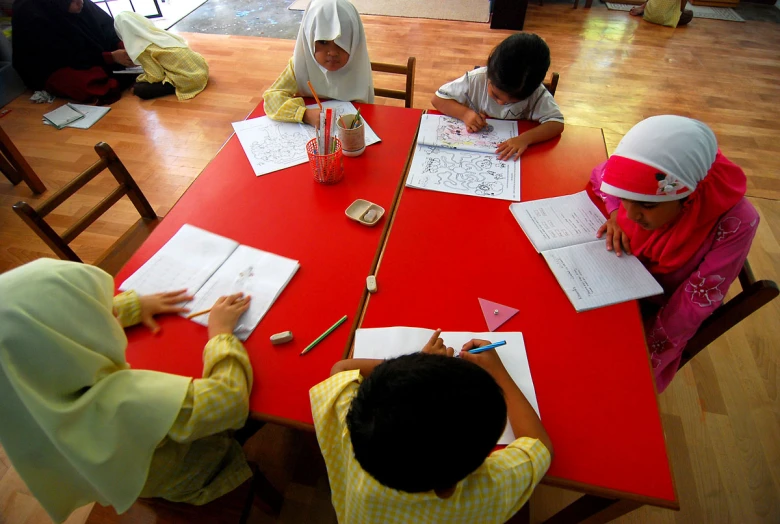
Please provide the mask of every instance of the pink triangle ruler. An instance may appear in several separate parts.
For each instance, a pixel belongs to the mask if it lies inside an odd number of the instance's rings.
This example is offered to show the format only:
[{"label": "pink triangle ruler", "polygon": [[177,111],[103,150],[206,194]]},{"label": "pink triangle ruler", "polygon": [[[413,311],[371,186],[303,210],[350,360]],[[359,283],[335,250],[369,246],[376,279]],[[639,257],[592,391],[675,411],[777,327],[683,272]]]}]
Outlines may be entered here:
[{"label": "pink triangle ruler", "polygon": [[489,331],[494,331],[516,314],[520,310],[480,298],[478,298],[480,305],[488,327]]}]

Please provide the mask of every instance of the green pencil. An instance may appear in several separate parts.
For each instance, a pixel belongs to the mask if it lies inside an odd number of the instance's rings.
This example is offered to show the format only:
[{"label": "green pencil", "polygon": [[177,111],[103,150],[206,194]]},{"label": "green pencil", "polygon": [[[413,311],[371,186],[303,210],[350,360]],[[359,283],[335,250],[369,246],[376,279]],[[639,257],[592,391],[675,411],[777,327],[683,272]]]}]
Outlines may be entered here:
[{"label": "green pencil", "polygon": [[314,347],[344,322],[349,316],[345,315],[340,319],[324,333],[304,349],[300,354],[303,355],[310,351]]},{"label": "green pencil", "polygon": [[360,116],[360,108],[358,108],[355,117],[354,117],[349,129],[353,129],[357,124],[359,120]]}]

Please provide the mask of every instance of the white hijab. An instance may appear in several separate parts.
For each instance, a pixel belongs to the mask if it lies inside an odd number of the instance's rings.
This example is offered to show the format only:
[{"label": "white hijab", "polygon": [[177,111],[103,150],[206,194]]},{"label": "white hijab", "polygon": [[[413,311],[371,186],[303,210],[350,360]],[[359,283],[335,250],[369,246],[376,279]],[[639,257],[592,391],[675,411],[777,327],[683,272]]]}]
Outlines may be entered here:
[{"label": "white hijab", "polygon": [[[364,29],[356,8],[347,0],[312,0],[304,14],[298,34],[293,56],[294,72],[299,93],[308,96],[312,94],[306,82],[311,81],[319,97],[347,101],[360,101],[373,103],[374,97],[373,82]],[[328,71],[317,63],[314,56],[314,47],[317,40],[333,41],[350,55],[347,64],[338,71]]]},{"label": "white hijab", "polygon": [[157,27],[145,17],[137,13],[124,11],[116,15],[114,25],[116,33],[123,42],[130,58],[137,64],[137,58],[151,43],[163,48],[188,48],[186,41],[177,35],[172,34]]},{"label": "white hijab", "polygon": [[113,278],[98,268],[73,262],[41,259],[0,275],[0,441],[12,463],[32,493],[55,522],[62,522],[76,508],[95,501],[112,506],[121,514],[130,507],[143,489],[154,452],[175,421],[189,387],[190,378],[150,371],[130,369],[124,357],[128,339],[112,313]]}]

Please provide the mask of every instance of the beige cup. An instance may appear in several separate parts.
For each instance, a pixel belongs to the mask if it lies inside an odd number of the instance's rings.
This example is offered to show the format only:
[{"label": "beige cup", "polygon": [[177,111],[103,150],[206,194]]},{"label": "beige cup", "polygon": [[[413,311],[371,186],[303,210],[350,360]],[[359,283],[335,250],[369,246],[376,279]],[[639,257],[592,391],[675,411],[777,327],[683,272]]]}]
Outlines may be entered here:
[{"label": "beige cup", "polygon": [[356,115],[355,114],[344,115],[338,120],[337,127],[337,135],[342,144],[343,155],[349,157],[354,157],[358,156],[364,152],[366,146],[365,141],[365,126],[362,118],[360,118],[357,126],[351,129],[349,129]]}]

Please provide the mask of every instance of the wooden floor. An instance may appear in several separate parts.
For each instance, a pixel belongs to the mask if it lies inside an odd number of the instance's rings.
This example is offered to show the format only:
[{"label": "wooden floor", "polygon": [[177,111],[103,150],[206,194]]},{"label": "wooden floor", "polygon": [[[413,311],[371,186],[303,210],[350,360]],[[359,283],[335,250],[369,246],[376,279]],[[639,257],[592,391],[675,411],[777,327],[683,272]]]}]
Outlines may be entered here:
[{"label": "wooden floor", "polygon": [[[632,124],[654,114],[673,113],[705,120],[715,131],[724,154],[744,167],[749,179],[748,193],[762,220],[749,258],[757,277],[780,280],[780,32],[775,24],[758,22],[738,23],[695,19],[689,27],[674,30],[649,24],[619,11],[572,9],[564,5],[529,6],[526,29],[543,35],[552,49],[552,69],[562,74],[556,97],[569,124],[603,127],[610,153]],[[780,376],[778,369],[780,338],[780,301],[776,301],[713,344],[678,376],[660,399],[681,507],[681,512],[643,508],[619,520],[628,523],[728,523],[780,523]],[[192,101],[181,103],[171,99],[143,102],[128,95],[117,103],[101,123],[92,130],[56,130],[40,125],[40,115],[51,107],[30,104],[24,96],[7,106],[13,110],[0,122],[49,188],[56,189],[89,165],[96,156],[90,147],[102,139],[113,146],[160,215],[169,209],[231,134],[230,123],[246,116],[292,55],[293,41],[244,37],[186,34],[191,46],[206,57],[212,70],[209,88]],[[403,63],[410,54],[417,57],[416,107],[427,108],[435,88],[485,60],[489,50],[510,32],[489,30],[485,24],[364,16],[370,54],[374,61]],[[268,428],[252,449],[264,462],[270,478],[284,489],[286,501],[280,522],[333,522],[323,472],[302,455],[301,436],[280,428]],[[50,253],[10,210],[18,199],[37,201],[25,186],[14,187],[0,177],[0,272]],[[0,454],[0,523],[43,523],[49,520],[29,495],[5,456]],[[129,203],[90,229],[74,246],[89,262],[136,219]],[[55,217],[57,225],[66,226],[75,214],[97,201],[110,184],[97,179]],[[533,497],[535,521],[551,512],[572,494],[543,487]],[[272,521],[261,515],[253,516],[255,523]],[[74,515],[70,523],[84,522],[84,515]]]}]

